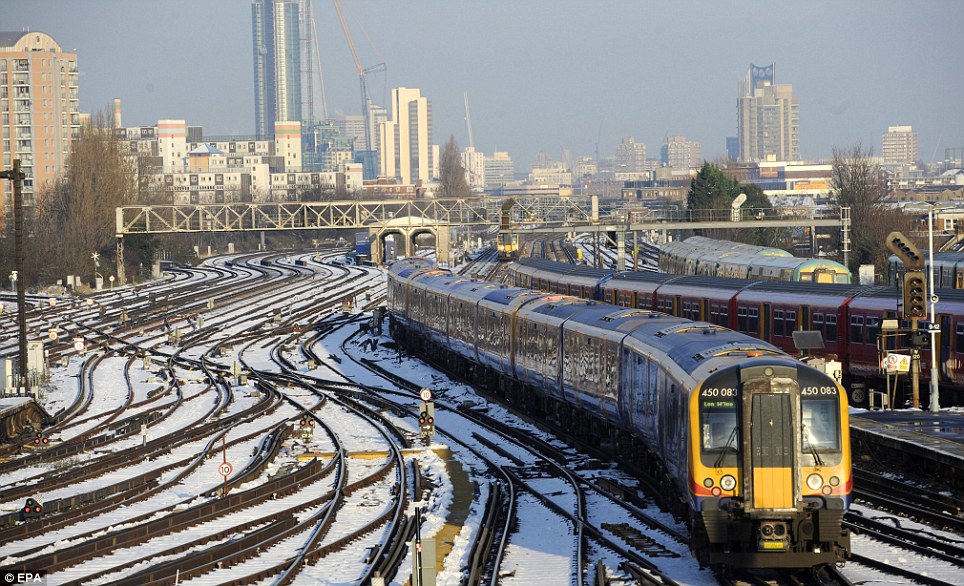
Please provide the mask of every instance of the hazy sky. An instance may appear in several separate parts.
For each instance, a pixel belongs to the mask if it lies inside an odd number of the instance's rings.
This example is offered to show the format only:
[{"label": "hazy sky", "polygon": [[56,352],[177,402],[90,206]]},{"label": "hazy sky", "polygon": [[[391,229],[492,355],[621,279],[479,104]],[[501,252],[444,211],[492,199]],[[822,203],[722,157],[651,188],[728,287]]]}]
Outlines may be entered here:
[{"label": "hazy sky", "polygon": [[[671,1],[463,0],[342,0],[363,67],[385,62],[388,73],[371,79],[372,92],[378,100],[396,86],[417,87],[433,102],[435,143],[443,144],[451,134],[463,146],[468,144],[462,92],[468,92],[476,148],[483,151],[508,150],[523,171],[541,149],[558,158],[565,147],[575,156],[593,155],[598,138],[600,156],[611,155],[622,136],[635,136],[655,158],[666,134],[681,134],[702,143],[704,158],[712,159],[724,153],[725,137],[736,135],[736,88],[750,64],[776,64],[776,83],[791,83],[799,100],[801,156],[812,160],[829,156],[834,146],[849,147],[859,142],[880,154],[882,134],[889,125],[912,125],[919,135],[922,160],[942,160],[945,147],[964,147],[964,0]],[[81,109],[97,112],[109,107],[114,97],[123,99],[124,126],[150,125],[163,118],[186,119],[189,124],[203,126],[206,134],[252,134],[254,130],[250,1],[241,0],[0,0],[0,30],[42,30],[79,57]],[[359,77],[330,0],[313,0],[328,113],[360,113]],[[322,113],[321,98],[316,95],[316,113]]]}]

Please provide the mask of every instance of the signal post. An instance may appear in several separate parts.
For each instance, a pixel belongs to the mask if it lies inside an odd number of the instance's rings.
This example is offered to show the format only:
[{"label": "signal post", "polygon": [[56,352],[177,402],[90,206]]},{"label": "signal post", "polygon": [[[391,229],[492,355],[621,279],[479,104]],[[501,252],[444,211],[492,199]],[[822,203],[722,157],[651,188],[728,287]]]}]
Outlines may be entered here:
[{"label": "signal post", "polygon": [[895,231],[887,235],[886,247],[901,260],[905,269],[901,282],[901,317],[911,321],[911,362],[912,404],[913,408],[920,408],[919,392],[920,380],[920,348],[926,345],[926,339],[922,338],[918,330],[920,319],[927,319],[927,289],[924,271],[924,258],[918,247],[903,234]]}]

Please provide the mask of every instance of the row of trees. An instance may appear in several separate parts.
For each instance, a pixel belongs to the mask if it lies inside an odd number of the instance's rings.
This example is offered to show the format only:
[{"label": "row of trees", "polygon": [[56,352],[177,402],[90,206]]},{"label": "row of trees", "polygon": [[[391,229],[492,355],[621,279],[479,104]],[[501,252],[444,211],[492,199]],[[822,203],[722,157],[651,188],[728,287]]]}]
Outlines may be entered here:
[{"label": "row of trees", "polygon": [[[34,208],[25,209],[25,226],[24,251],[27,262],[26,282],[28,286],[52,284],[68,275],[81,275],[87,283],[93,279],[94,267],[93,253],[97,253],[103,261],[112,262],[115,240],[115,208],[133,202],[136,190],[134,168],[125,158],[117,141],[112,138],[106,112],[94,116],[91,124],[81,127],[79,136],[72,144],[67,171],[52,185],[42,186]],[[128,259],[131,263],[150,262],[154,252],[149,237],[126,241]],[[0,274],[7,275],[13,269],[15,256],[14,237],[0,239]]]}]

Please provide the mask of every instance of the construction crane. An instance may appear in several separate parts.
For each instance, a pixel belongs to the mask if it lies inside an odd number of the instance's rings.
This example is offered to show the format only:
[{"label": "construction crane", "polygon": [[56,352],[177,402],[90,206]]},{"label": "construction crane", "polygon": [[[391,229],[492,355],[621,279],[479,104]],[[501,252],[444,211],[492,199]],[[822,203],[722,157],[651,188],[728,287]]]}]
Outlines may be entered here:
[{"label": "construction crane", "polygon": [[464,91],[465,116],[468,134],[469,146],[474,149],[475,148],[470,114],[468,94]]},{"label": "construction crane", "polygon": [[355,64],[359,74],[360,90],[362,103],[362,112],[364,120],[365,128],[366,150],[370,151],[373,150],[373,145],[371,133],[371,121],[370,106],[371,102],[366,78],[366,74],[378,71],[385,72],[386,66],[383,62],[367,68],[363,67],[359,58],[343,12],[338,0],[332,0],[342,29],[347,42]]}]

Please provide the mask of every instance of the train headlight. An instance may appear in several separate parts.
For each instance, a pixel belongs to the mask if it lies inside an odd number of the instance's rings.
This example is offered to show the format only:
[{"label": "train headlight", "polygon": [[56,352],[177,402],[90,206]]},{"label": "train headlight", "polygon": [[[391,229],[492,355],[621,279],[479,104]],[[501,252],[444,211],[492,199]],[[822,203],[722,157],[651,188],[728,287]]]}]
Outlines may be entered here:
[{"label": "train headlight", "polygon": [[838,477],[834,476],[831,476],[829,480],[829,484],[834,487],[838,486],[840,481]]},{"label": "train headlight", "polygon": [[720,480],[720,485],[723,490],[727,491],[731,491],[735,488],[736,484],[736,479],[731,475],[724,475]]},{"label": "train headlight", "polygon": [[807,485],[811,490],[816,491],[820,490],[823,485],[823,479],[821,475],[816,473],[813,473],[808,476],[806,481]]},{"label": "train headlight", "polygon": [[705,487],[710,489],[713,485],[713,479],[708,477],[703,481],[704,488]]}]

